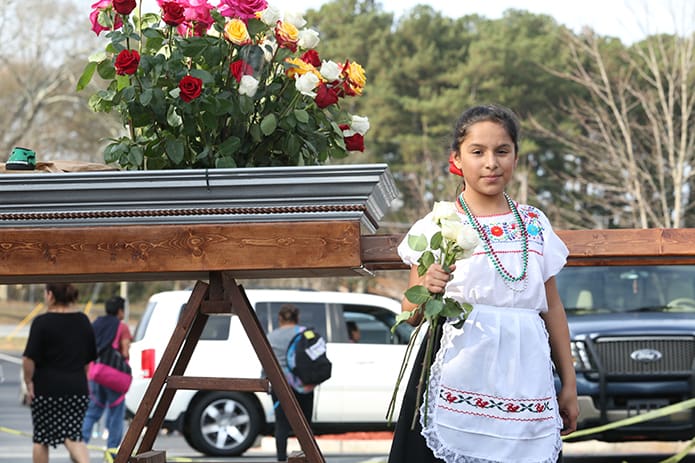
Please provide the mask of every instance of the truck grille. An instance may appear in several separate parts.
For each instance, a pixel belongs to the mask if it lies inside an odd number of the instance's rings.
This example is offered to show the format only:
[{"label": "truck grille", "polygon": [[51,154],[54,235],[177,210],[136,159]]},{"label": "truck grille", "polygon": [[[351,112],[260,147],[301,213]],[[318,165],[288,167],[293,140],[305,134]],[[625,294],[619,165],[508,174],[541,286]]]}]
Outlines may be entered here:
[{"label": "truck grille", "polygon": [[653,336],[651,337],[605,337],[596,339],[594,346],[605,373],[611,375],[692,375],[693,362],[695,358],[695,338],[691,336]]}]

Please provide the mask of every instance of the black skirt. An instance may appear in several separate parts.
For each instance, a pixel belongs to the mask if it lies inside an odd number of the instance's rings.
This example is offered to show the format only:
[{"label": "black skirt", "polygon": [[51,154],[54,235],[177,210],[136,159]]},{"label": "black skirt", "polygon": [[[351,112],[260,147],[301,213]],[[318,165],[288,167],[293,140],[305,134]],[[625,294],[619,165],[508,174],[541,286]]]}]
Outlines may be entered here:
[{"label": "black skirt", "polygon": [[89,397],[85,395],[67,395],[63,396],[37,396],[32,400],[31,409],[33,428],[33,442],[54,447],[63,443],[67,439],[74,441],[82,441],[82,427],[85,415],[89,402]]},{"label": "black skirt", "polygon": [[[398,419],[396,423],[392,444],[389,455],[388,463],[421,463],[442,462],[443,460],[436,458],[430,449],[421,433],[419,414],[416,420],[415,426],[411,429],[416,406],[418,382],[422,371],[426,352],[427,336],[425,336],[416,355],[411,374],[406,387]],[[443,324],[440,320],[435,336],[431,362],[434,358],[440,346]]]}]

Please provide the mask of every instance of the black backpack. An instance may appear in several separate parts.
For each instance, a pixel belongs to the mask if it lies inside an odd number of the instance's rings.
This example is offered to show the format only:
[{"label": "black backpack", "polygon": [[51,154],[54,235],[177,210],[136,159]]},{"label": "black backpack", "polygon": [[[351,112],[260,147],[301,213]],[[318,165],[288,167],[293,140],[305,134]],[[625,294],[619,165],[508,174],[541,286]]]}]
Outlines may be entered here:
[{"label": "black backpack", "polygon": [[331,377],[332,365],[326,354],[326,343],[324,338],[319,333],[308,327],[307,329],[295,335],[290,342],[287,351],[287,357],[288,367],[293,374],[305,385],[317,385],[327,380]]}]

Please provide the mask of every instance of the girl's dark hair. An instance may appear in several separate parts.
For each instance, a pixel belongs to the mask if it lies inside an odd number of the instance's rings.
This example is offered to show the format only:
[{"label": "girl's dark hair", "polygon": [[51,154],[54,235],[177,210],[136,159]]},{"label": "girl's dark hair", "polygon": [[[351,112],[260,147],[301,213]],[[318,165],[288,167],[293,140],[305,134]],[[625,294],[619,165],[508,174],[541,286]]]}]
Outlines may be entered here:
[{"label": "girl's dark hair", "polygon": [[62,305],[66,305],[74,303],[77,299],[79,294],[77,289],[72,284],[66,283],[51,283],[46,285],[46,290],[52,293],[54,298],[55,302]]},{"label": "girl's dark hair", "polygon": [[279,319],[283,321],[288,322],[298,323],[299,319],[299,308],[292,304],[285,304],[282,305],[278,314]]},{"label": "girl's dark hair", "polygon": [[464,111],[456,122],[451,150],[457,152],[468,133],[469,129],[473,124],[486,121],[498,123],[504,128],[514,143],[515,154],[519,152],[518,147],[519,134],[520,128],[518,119],[514,112],[508,108],[494,104],[488,104],[486,105],[474,106]]}]

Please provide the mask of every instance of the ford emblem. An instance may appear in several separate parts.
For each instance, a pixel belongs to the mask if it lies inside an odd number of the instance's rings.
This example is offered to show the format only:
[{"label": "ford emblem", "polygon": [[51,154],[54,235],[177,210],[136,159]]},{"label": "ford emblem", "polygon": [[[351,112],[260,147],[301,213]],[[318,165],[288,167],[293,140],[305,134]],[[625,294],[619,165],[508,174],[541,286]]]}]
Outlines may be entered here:
[{"label": "ford emblem", "polygon": [[659,360],[663,357],[662,353],[657,350],[651,349],[641,349],[631,352],[630,357],[634,360],[640,362],[654,362]]}]

